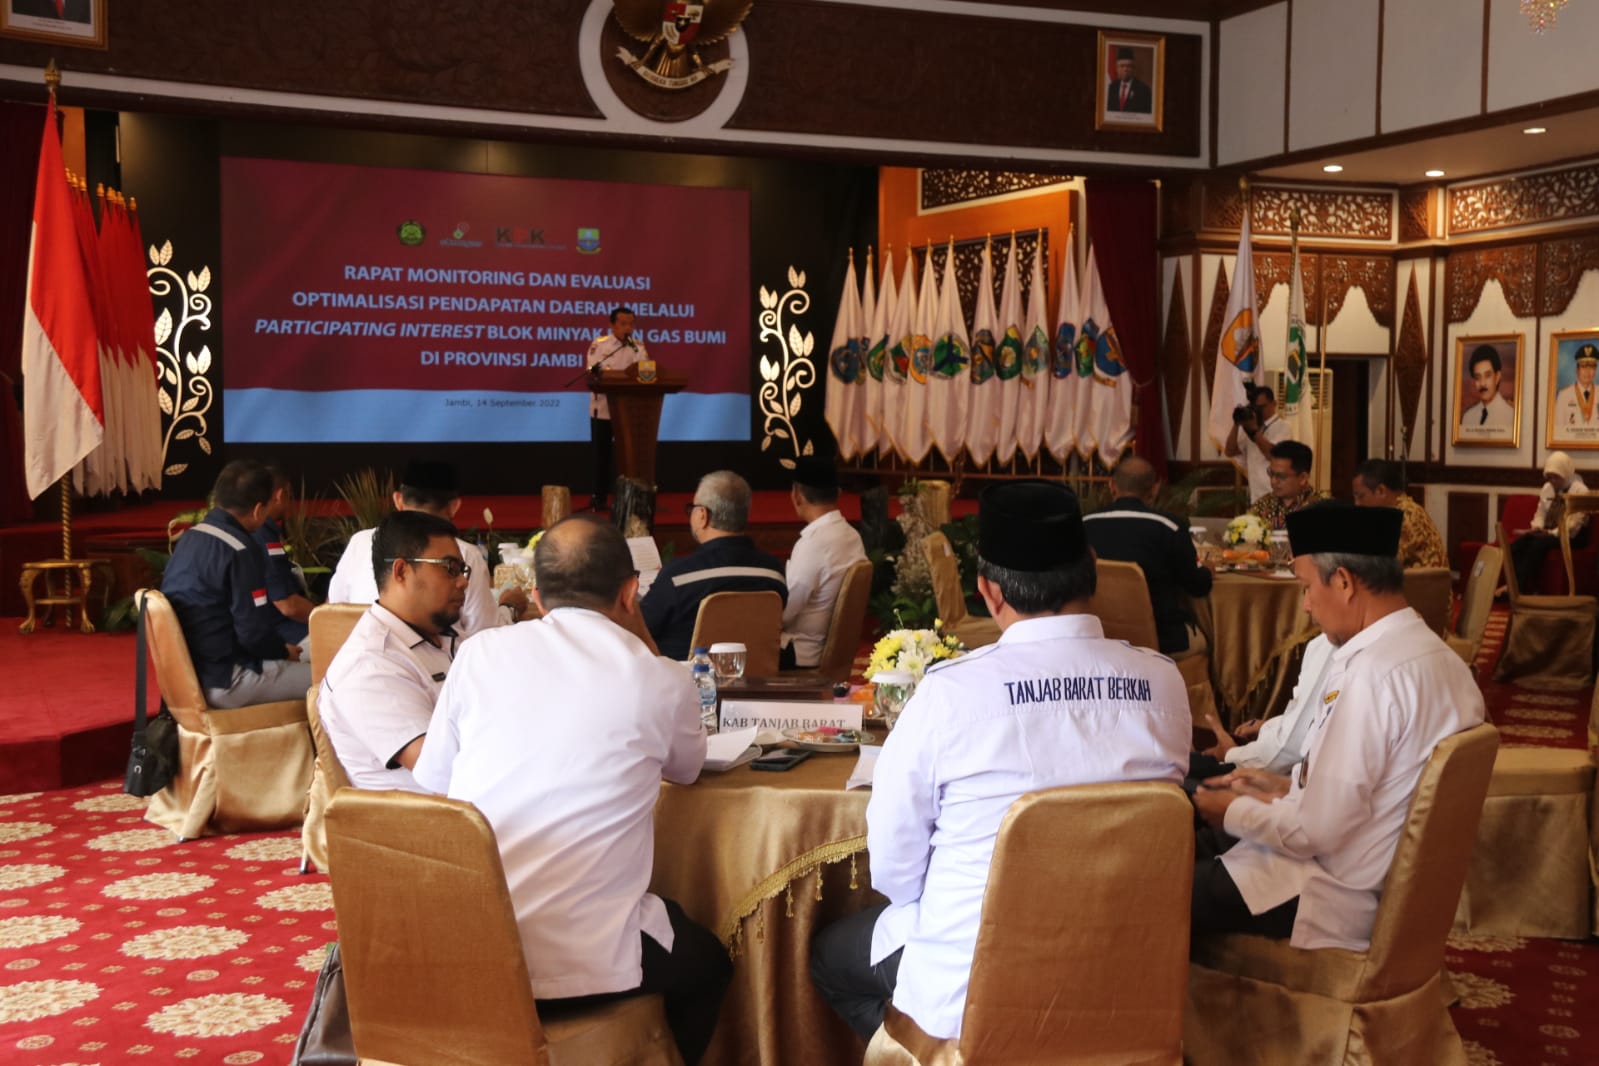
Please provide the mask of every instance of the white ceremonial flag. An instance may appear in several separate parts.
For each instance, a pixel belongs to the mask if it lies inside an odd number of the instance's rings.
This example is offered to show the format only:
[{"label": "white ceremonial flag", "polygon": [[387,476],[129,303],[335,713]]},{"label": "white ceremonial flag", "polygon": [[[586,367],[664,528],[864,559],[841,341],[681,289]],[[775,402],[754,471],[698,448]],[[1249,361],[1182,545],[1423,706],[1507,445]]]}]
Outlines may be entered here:
[{"label": "white ceremonial flag", "polygon": [[993,290],[993,266],[990,240],[984,245],[970,348],[970,371],[971,393],[966,446],[973,464],[981,466],[993,456],[999,433],[999,383],[995,380],[996,312]]},{"label": "white ceremonial flag", "polygon": [[1017,448],[1016,423],[1023,352],[1022,331],[1022,313],[1015,238],[1013,233],[1003,281],[999,314],[1000,332],[995,354],[996,377],[999,383],[999,425],[995,456],[996,462],[1005,463],[1012,459]]},{"label": "white ceremonial flag", "polygon": [[864,457],[875,444],[875,437],[866,420],[867,392],[870,376],[867,364],[867,358],[874,341],[872,330],[876,308],[875,261],[870,245],[867,252],[864,284],[859,321],[858,345],[861,358],[855,402],[850,412],[849,423],[857,456]]},{"label": "white ceremonial flag", "polygon": [[903,457],[908,453],[904,443],[905,408],[908,402],[912,323],[916,313],[917,303],[913,254],[908,252],[892,314],[889,320],[889,349],[884,372],[883,417],[885,433],[894,451]]},{"label": "white ceremonial flag", "polygon": [[1041,230],[1032,266],[1025,322],[1016,429],[1018,447],[1030,462],[1036,458],[1043,441],[1044,422],[1047,416],[1051,378],[1051,346],[1048,322],[1047,297],[1044,286],[1042,263],[1044,248]]},{"label": "white ceremonial flag", "polygon": [[925,460],[933,444],[928,424],[928,387],[932,361],[932,337],[936,333],[937,289],[933,271],[930,245],[925,255],[921,279],[907,335],[903,335],[902,346],[907,359],[899,442],[902,458],[913,464],[919,464]]},{"label": "white ceremonial flag", "polygon": [[865,356],[865,395],[864,414],[865,430],[861,446],[863,456],[875,448],[881,455],[892,451],[892,437],[886,432],[884,421],[885,372],[890,344],[890,328],[897,306],[890,251],[884,259],[883,289],[875,304],[869,328],[870,341]]},{"label": "white ceremonial flag", "polygon": [[1259,357],[1259,346],[1256,315],[1256,298],[1250,238],[1249,212],[1246,207],[1234,269],[1232,286],[1225,315],[1226,324],[1221,334],[1211,393],[1208,428],[1213,444],[1221,452],[1233,425],[1232,413],[1235,407],[1248,402],[1245,385],[1256,381]]},{"label": "white ceremonial flag", "polygon": [[1316,440],[1312,417],[1312,397],[1309,389],[1305,340],[1305,315],[1303,285],[1297,241],[1294,246],[1291,276],[1289,317],[1286,345],[1286,370],[1282,417],[1290,428],[1289,437],[1302,443]]},{"label": "white ceremonial flag", "polygon": [[966,442],[971,387],[968,369],[970,344],[960,303],[956,278],[954,242],[952,238],[948,245],[940,284],[929,385],[928,419],[933,442],[948,463],[952,463],[960,454]]},{"label": "white ceremonial flag", "polygon": [[1070,229],[1063,256],[1064,264],[1061,280],[1056,332],[1051,364],[1052,378],[1044,429],[1046,446],[1057,461],[1064,465],[1076,442],[1075,405],[1079,391],[1076,364],[1077,359],[1076,342],[1081,321],[1079,284]]},{"label": "white ceremonial flag", "polygon": [[1133,434],[1131,425],[1132,383],[1123,360],[1121,348],[1104,296],[1093,248],[1090,244],[1085,273],[1082,339],[1091,343],[1093,352],[1090,397],[1093,433],[1100,459],[1108,467],[1114,464],[1132,440]]},{"label": "white ceremonial flag", "polygon": [[825,418],[835,437],[840,459],[851,460],[858,447],[853,428],[854,410],[860,396],[862,313],[856,272],[852,252],[841,292],[828,360],[829,368],[824,407]]}]

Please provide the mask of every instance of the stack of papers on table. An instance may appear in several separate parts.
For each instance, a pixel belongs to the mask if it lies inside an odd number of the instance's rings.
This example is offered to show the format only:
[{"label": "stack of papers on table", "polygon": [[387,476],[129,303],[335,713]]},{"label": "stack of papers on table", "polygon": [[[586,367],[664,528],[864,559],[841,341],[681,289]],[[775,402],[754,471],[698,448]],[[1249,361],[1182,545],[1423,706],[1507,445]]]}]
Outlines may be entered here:
[{"label": "stack of papers on table", "polygon": [[845,784],[845,790],[851,790],[862,788],[870,788],[872,785],[876,762],[882,749],[880,745],[874,744],[870,745],[862,744],[859,749],[858,761]]},{"label": "stack of papers on table", "polygon": [[707,752],[703,769],[712,772],[723,772],[744,764],[756,758],[762,750],[754,743],[757,731],[754,727],[732,732],[713,734],[707,738]]}]

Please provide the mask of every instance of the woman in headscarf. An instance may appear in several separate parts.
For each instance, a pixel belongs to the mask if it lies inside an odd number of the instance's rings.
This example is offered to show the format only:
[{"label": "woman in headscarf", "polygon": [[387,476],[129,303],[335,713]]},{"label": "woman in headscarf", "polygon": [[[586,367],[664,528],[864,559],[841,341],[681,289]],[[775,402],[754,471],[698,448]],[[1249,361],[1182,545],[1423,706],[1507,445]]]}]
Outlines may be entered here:
[{"label": "woman in headscarf", "polygon": [[[1543,469],[1544,483],[1540,491],[1538,505],[1529,531],[1512,541],[1510,553],[1520,591],[1524,593],[1547,591],[1535,587],[1537,575],[1547,554],[1558,546],[1559,529],[1565,518],[1565,497],[1572,494],[1586,494],[1588,490],[1569,455],[1561,450],[1549,454]],[[1588,537],[1587,514],[1578,514],[1571,519],[1570,534],[1574,548],[1585,546]]]}]

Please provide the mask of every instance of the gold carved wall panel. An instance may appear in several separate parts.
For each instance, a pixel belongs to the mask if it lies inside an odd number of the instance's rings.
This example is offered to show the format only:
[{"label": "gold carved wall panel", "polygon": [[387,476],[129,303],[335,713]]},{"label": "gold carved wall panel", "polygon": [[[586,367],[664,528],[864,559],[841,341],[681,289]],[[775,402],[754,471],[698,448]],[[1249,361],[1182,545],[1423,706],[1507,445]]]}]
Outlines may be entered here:
[{"label": "gold carved wall panel", "polygon": [[1480,300],[1484,284],[1491,279],[1499,282],[1512,313],[1519,317],[1533,317],[1536,312],[1535,300],[1538,253],[1537,244],[1528,243],[1481,249],[1463,249],[1450,252],[1446,261],[1446,302],[1447,320],[1451,323],[1463,322],[1470,318]]},{"label": "gold carved wall panel", "polygon": [[1448,194],[1448,228],[1450,235],[1477,233],[1516,226],[1599,215],[1599,164],[1587,164],[1535,174],[1524,175],[1451,188]]},{"label": "gold carved wall panel", "polygon": [[1580,237],[1554,239],[1541,242],[1539,246],[1539,271],[1542,283],[1539,310],[1542,315],[1554,316],[1563,314],[1570,304],[1582,276],[1586,271],[1599,270],[1599,234]]}]

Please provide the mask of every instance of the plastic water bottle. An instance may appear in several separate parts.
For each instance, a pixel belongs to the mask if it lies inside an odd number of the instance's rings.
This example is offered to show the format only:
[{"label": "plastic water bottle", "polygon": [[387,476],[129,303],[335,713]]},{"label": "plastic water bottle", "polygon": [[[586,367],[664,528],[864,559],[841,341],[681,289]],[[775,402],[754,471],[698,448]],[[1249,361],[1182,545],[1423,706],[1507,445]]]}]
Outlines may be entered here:
[{"label": "plastic water bottle", "polygon": [[694,663],[692,670],[693,678],[699,693],[702,724],[709,735],[718,731],[717,705],[717,688],[714,674],[709,663]]},{"label": "plastic water bottle", "polygon": [[691,669],[700,665],[712,666],[708,647],[696,647],[691,650],[689,662]]}]

